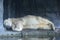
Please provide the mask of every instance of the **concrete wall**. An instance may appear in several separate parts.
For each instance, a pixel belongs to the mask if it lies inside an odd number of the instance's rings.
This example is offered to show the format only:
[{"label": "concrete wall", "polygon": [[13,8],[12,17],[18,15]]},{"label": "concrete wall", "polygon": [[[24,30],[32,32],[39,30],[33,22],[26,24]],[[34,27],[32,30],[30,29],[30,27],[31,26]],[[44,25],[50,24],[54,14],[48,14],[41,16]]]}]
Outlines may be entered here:
[{"label": "concrete wall", "polygon": [[3,25],[3,0],[0,0],[0,31],[4,30]]}]

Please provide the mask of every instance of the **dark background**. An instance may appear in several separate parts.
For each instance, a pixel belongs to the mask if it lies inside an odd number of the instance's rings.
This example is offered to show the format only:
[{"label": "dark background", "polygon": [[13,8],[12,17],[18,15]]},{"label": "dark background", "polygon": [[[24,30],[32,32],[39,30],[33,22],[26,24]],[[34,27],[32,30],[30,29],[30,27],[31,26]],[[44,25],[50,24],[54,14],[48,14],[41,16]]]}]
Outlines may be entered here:
[{"label": "dark background", "polygon": [[58,0],[4,0],[3,3],[4,12],[3,15],[3,20],[7,19],[8,18],[16,18],[28,15],[32,15],[41,16],[47,18],[52,21],[55,25],[55,26],[59,28],[60,26],[60,1]]}]

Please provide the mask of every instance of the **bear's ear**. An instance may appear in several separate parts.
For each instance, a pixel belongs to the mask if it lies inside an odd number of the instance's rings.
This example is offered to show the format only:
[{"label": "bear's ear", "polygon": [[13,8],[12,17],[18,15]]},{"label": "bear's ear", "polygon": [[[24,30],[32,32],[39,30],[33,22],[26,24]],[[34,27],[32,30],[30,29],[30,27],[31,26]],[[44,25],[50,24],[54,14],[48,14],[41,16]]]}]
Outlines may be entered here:
[{"label": "bear's ear", "polygon": [[4,20],[3,24],[5,25],[8,20],[6,20],[8,19]]}]

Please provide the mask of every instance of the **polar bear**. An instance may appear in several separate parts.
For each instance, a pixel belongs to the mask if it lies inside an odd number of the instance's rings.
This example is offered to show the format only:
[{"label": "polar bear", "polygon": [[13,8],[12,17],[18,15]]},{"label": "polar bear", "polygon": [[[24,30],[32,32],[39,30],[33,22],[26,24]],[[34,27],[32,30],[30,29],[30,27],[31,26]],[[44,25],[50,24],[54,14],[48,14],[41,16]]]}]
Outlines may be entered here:
[{"label": "polar bear", "polygon": [[51,30],[49,29],[55,30],[55,26],[54,25],[50,20],[43,18],[39,16],[29,15],[19,18],[9,18],[5,20],[4,19],[4,24],[6,28],[10,28],[14,31],[22,31],[24,29],[47,29]]}]

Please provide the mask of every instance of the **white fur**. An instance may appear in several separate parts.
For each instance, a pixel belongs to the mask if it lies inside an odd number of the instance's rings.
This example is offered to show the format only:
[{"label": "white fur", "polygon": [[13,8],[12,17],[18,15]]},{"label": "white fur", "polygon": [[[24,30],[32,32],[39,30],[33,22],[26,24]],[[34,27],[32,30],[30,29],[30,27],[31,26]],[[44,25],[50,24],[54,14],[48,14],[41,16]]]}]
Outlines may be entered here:
[{"label": "white fur", "polygon": [[12,30],[17,31],[22,31],[23,27],[23,23],[22,25],[21,21],[18,21],[16,24],[16,28],[13,24]]},{"label": "white fur", "polygon": [[4,22],[4,25],[11,27],[12,26],[12,22],[11,19],[8,19],[7,21],[7,18]]},{"label": "white fur", "polygon": [[[14,31],[20,31],[26,28],[36,29],[40,28],[41,29],[51,29],[51,25],[50,27],[51,24],[54,31],[55,29],[54,24],[50,21],[47,19],[43,18],[39,16],[35,16],[29,15],[27,16],[25,16],[21,18],[11,18],[7,19],[4,21],[4,25],[9,26],[11,26]],[[49,24],[49,25],[48,26],[48,24]]]}]

